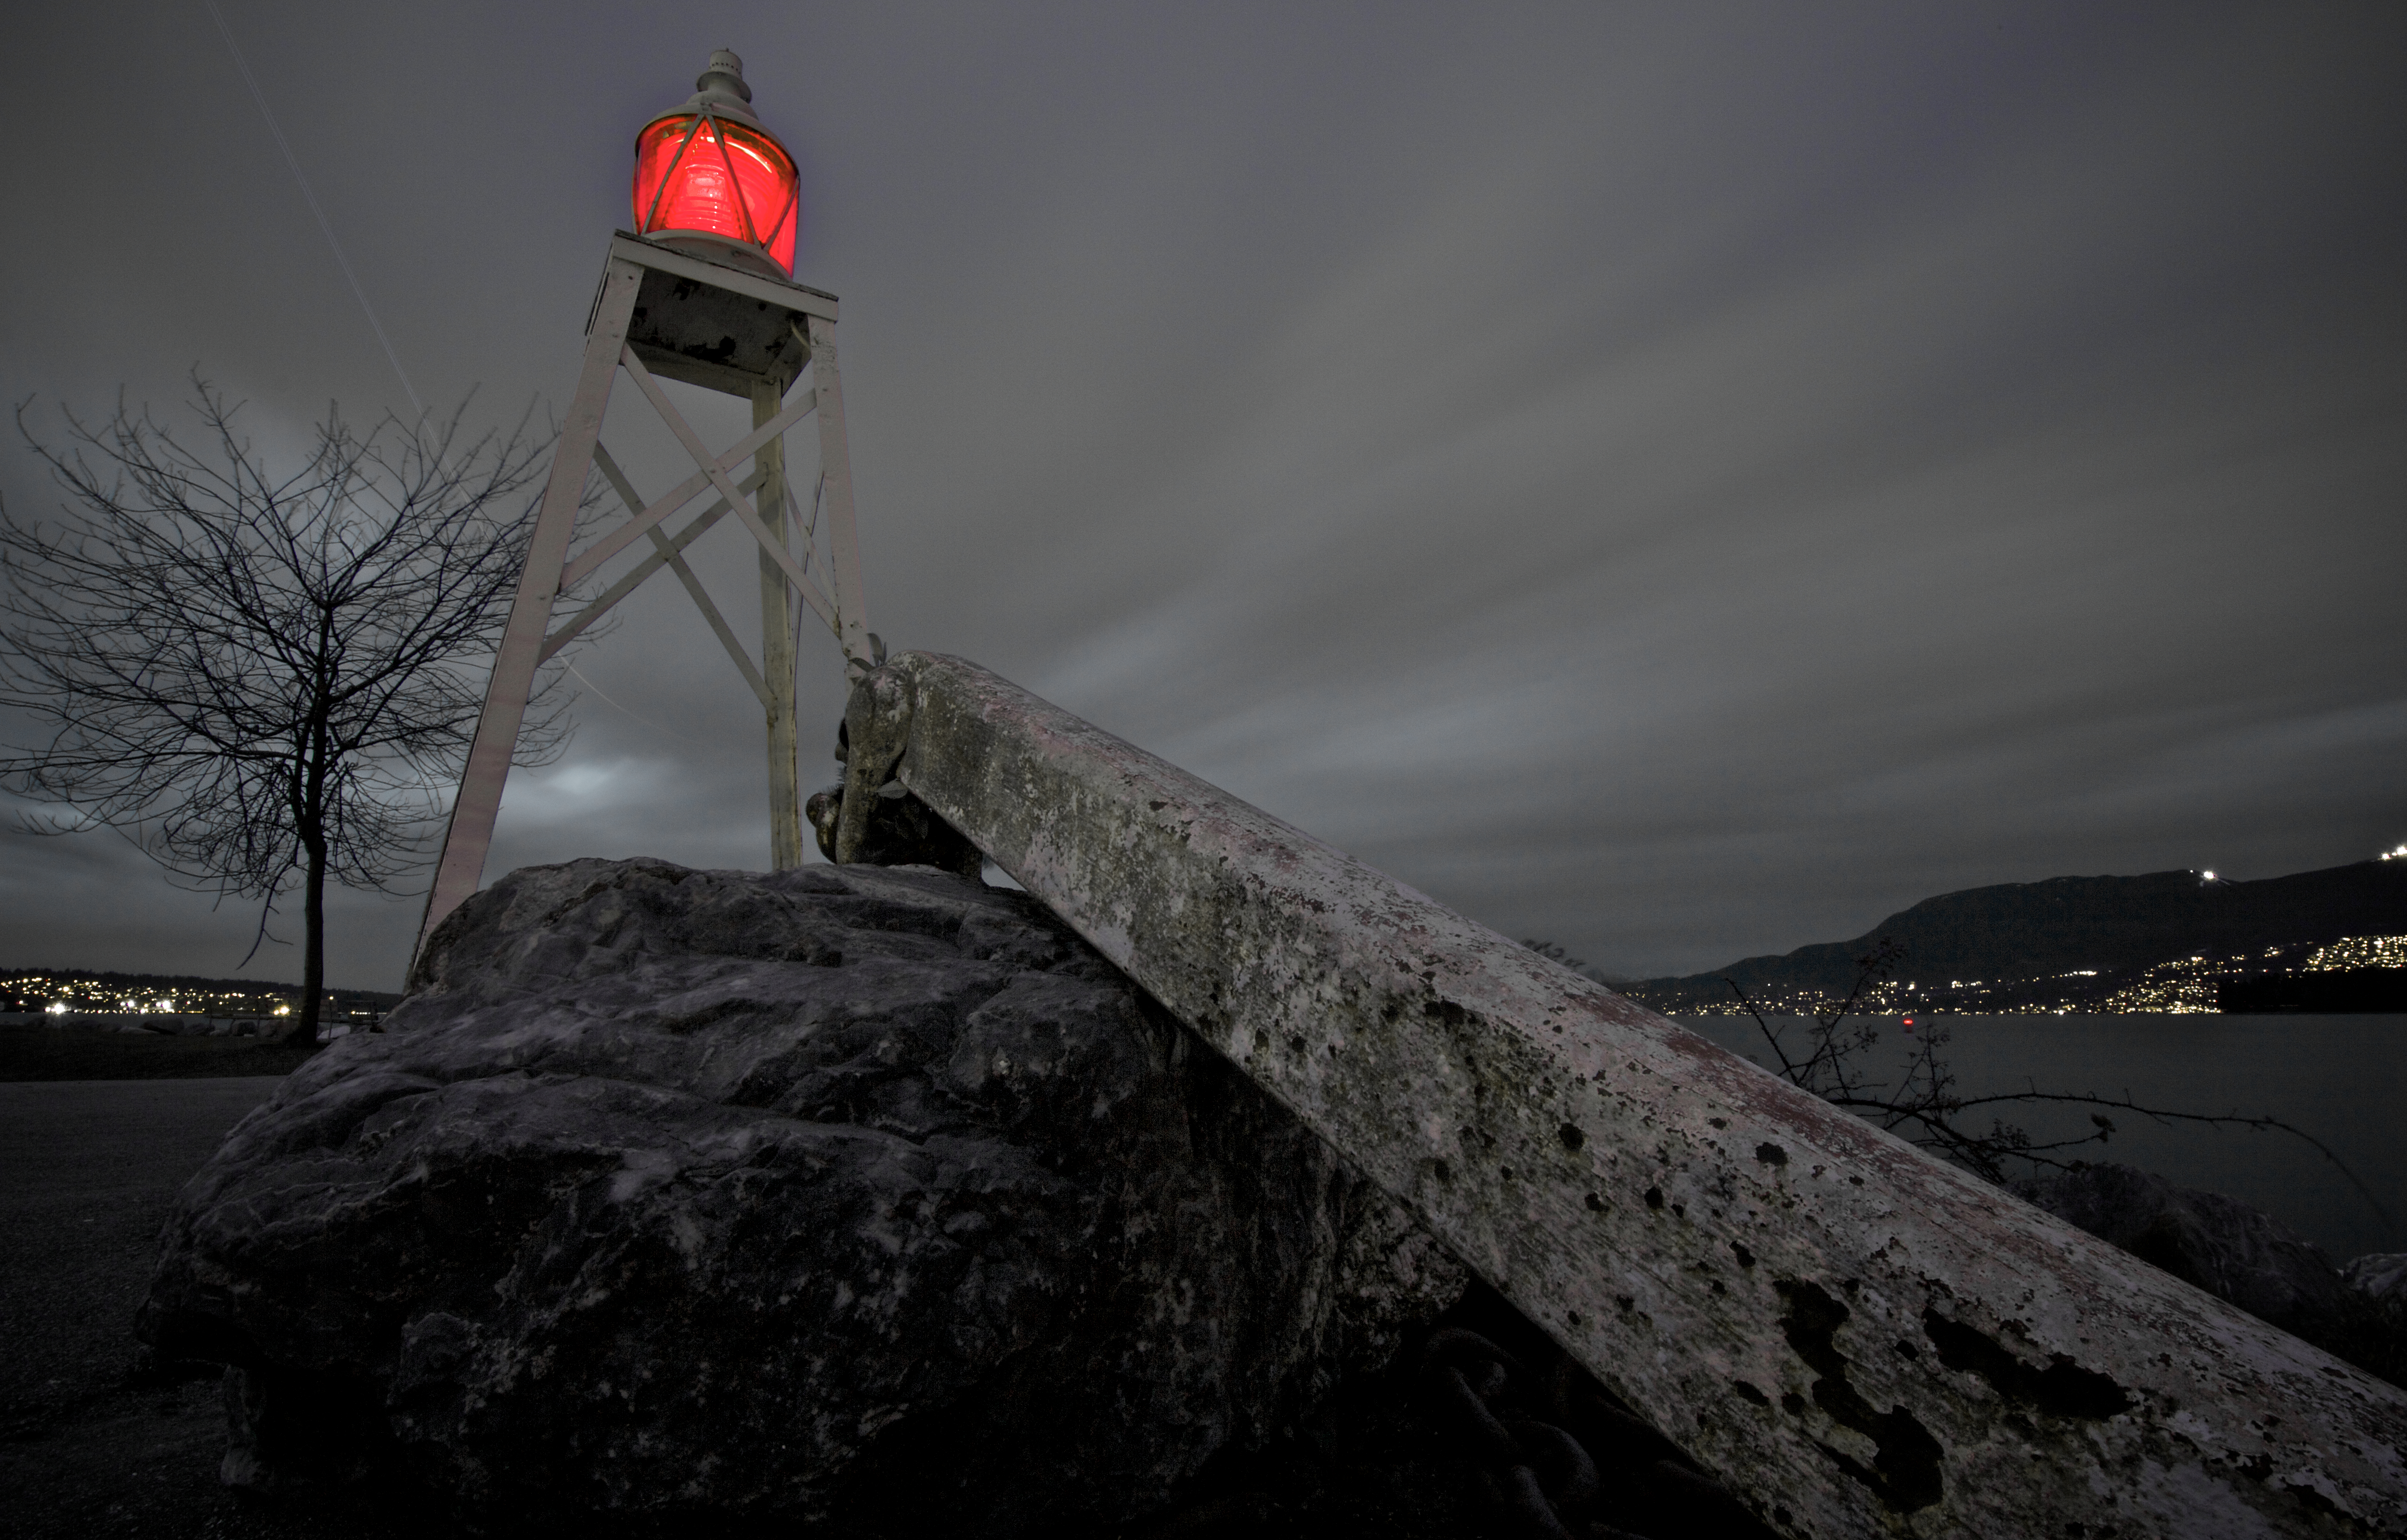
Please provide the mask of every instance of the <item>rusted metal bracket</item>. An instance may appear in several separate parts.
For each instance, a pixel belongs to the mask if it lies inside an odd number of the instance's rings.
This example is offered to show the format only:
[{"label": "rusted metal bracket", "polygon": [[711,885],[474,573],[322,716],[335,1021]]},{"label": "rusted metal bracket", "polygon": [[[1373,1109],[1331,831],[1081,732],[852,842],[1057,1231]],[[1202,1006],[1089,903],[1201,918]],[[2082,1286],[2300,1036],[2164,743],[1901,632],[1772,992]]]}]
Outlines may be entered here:
[{"label": "rusted metal bracket", "polygon": [[2407,1395],[1891,1137],[1199,779],[962,660],[909,652],[867,674],[850,697],[838,859],[858,857],[878,788],[896,778],[1422,1220],[1458,1256],[1778,1529],[1801,1536],[2407,1534]]}]

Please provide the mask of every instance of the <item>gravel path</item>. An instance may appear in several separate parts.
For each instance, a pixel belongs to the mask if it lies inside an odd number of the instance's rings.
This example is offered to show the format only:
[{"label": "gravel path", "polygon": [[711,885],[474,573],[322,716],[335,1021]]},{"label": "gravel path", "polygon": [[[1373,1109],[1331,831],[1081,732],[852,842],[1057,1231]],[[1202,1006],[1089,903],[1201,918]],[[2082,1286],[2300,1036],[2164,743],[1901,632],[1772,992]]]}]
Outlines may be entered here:
[{"label": "gravel path", "polygon": [[7,1322],[7,1350],[0,1353],[0,1534],[18,1540],[137,1535],[168,1539],[241,1535],[296,1540],[336,1534],[360,1540],[410,1533],[337,1493],[262,1504],[239,1499],[216,1481],[223,1443],[217,1381],[159,1376],[132,1334],[132,1320],[149,1282],[158,1233],[178,1190],[236,1120],[275,1089],[274,1077],[164,1080],[0,1082],[0,1321]]}]

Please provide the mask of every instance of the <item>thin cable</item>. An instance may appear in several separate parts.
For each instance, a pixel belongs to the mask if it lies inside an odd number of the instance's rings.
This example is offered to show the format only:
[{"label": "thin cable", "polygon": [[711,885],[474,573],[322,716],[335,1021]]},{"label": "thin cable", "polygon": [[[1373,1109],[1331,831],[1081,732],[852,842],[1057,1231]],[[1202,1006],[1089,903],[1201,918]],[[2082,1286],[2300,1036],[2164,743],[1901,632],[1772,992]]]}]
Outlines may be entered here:
[{"label": "thin cable", "polygon": [[235,66],[279,148],[338,264],[409,401],[416,416],[422,419],[426,412],[319,202],[215,0],[202,0],[221,36]]},{"label": "thin cable", "polygon": [[573,663],[567,663],[565,668],[597,696],[632,720],[666,737],[665,730],[616,701],[579,671]]}]

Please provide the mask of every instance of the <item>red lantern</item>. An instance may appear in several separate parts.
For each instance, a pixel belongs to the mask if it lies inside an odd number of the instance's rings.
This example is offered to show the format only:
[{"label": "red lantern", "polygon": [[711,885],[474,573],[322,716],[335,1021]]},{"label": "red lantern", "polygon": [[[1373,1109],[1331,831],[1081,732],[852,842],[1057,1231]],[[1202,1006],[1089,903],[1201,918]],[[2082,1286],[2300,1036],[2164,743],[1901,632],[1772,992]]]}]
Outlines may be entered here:
[{"label": "red lantern", "polygon": [[715,50],[691,101],[652,120],[637,136],[633,201],[636,232],[650,239],[783,279],[790,278],[799,219],[798,177],[791,156],[753,114],[740,59],[729,50]]}]

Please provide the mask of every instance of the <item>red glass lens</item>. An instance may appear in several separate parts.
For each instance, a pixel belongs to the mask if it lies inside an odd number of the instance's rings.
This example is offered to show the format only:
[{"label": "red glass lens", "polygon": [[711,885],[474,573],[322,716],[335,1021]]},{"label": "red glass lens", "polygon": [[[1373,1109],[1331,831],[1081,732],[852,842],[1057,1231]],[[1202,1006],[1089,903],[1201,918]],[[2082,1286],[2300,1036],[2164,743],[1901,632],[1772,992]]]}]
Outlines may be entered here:
[{"label": "red glass lens", "polygon": [[634,186],[634,213],[639,234],[685,230],[709,233],[762,248],[786,273],[791,274],[798,222],[798,178],[790,157],[763,135],[713,119],[680,114],[653,123],[638,138]]}]

